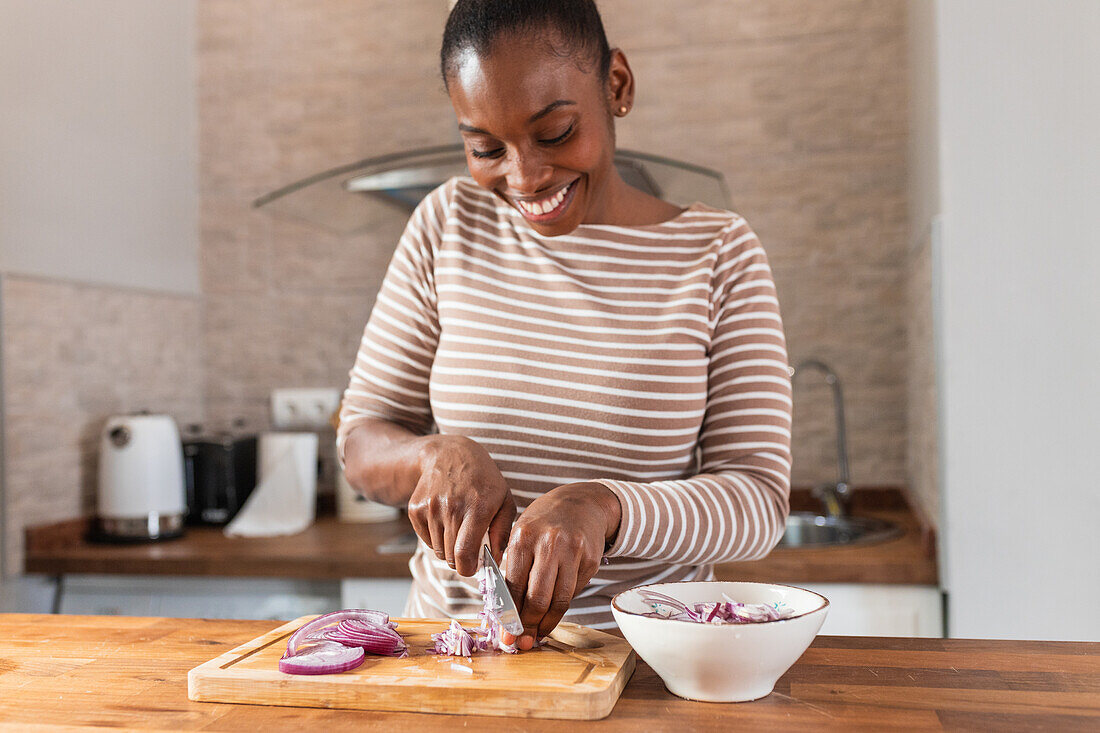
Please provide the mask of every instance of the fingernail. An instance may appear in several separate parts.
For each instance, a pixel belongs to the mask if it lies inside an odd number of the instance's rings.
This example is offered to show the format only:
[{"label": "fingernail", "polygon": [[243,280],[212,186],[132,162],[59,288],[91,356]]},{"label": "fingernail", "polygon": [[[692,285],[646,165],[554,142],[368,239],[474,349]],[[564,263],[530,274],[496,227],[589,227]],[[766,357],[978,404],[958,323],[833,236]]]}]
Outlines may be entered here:
[{"label": "fingernail", "polygon": [[525,651],[529,650],[533,647],[534,643],[534,638],[529,635],[525,635],[520,638],[518,645],[520,649]]}]

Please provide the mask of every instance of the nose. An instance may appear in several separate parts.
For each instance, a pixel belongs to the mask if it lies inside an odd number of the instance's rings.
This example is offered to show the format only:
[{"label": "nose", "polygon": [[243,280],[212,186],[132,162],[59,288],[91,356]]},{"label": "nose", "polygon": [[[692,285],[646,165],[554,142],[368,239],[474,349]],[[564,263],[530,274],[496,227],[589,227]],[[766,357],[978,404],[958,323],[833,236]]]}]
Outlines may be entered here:
[{"label": "nose", "polygon": [[538,193],[551,184],[552,176],[552,166],[548,165],[544,157],[535,150],[516,150],[511,153],[505,177],[506,183],[509,189],[519,194],[530,195]]}]

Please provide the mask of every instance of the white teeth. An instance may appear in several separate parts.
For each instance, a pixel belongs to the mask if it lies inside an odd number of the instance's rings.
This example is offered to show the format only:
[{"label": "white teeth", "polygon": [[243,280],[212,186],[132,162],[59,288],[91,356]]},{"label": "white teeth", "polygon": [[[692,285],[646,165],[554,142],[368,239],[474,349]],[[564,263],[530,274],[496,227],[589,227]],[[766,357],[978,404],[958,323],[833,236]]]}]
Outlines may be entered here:
[{"label": "white teeth", "polygon": [[525,201],[519,201],[518,203],[521,208],[528,213],[535,215],[540,215],[552,211],[558,207],[564,199],[569,187],[567,185],[555,195],[543,201],[530,203]]}]

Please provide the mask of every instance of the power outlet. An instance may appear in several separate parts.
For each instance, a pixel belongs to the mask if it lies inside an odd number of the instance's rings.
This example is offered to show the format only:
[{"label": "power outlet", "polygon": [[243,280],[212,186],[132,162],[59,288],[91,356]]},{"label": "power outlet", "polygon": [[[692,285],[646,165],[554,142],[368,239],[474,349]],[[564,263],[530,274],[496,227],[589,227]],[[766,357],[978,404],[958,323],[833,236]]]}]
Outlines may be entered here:
[{"label": "power outlet", "polygon": [[273,390],[271,398],[273,424],[276,429],[322,429],[330,426],[333,414],[339,409],[341,394],[339,390],[330,388],[286,388]]}]

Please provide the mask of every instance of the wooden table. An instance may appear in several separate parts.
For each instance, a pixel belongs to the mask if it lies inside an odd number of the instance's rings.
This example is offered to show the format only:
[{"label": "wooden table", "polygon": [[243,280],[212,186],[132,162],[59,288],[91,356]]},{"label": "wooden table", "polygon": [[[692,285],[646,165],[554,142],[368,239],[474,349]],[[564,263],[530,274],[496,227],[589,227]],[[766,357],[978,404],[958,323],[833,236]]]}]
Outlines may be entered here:
[{"label": "wooden table", "polygon": [[143,729],[227,731],[254,730],[392,731],[515,730],[672,731],[717,730],[1015,730],[1096,731],[1100,725],[1100,644],[1094,643],[819,637],[765,700],[741,704],[707,704],[683,700],[668,693],[651,669],[641,662],[610,717],[590,723],[522,719],[362,712],[302,708],[196,703],[187,700],[187,670],[277,626],[279,622],[0,614],[0,731]]},{"label": "wooden table", "polygon": [[[260,538],[226,538],[219,527],[189,528],[184,538],[157,543],[121,545],[97,544],[86,540],[89,520],[76,520],[27,529],[24,572],[57,575],[85,573],[251,577],[323,579],[409,577],[409,553],[382,553],[376,548],[412,531],[407,518],[376,524],[344,523],[325,515],[305,531],[292,537]],[[879,544],[775,550],[763,560],[718,565],[715,572],[718,579],[789,583],[853,583],[939,585],[933,541],[897,491],[864,489],[859,491],[852,511],[861,516],[876,516],[899,524],[904,531],[903,537]],[[815,508],[806,491],[792,494],[792,506],[797,509]]]}]

